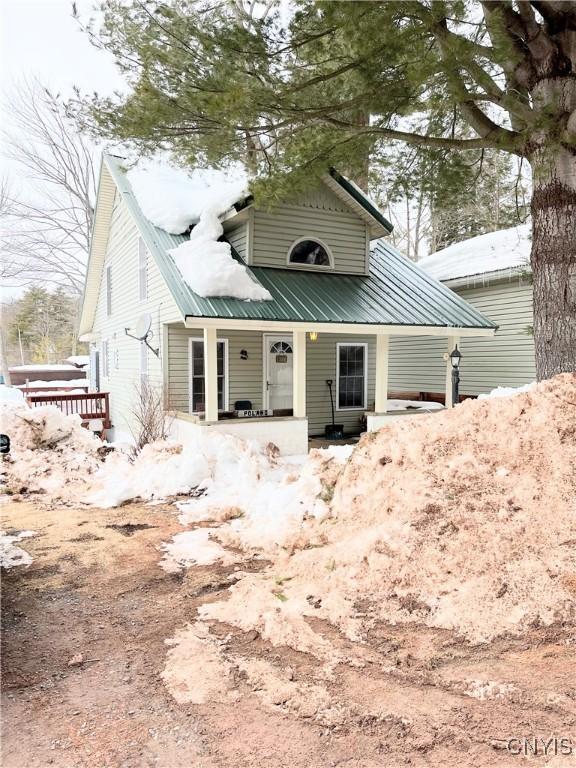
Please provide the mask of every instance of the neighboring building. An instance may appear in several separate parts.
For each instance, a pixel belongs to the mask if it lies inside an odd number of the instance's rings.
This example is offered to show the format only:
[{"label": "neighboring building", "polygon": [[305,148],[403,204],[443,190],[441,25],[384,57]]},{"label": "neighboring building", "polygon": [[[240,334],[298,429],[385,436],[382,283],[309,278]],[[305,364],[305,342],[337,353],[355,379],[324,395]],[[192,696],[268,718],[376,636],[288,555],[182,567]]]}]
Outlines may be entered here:
[{"label": "neighboring building", "polygon": [[[517,387],[535,380],[534,347],[532,333],[533,318],[531,277],[529,264],[531,244],[529,224],[483,235],[455,244],[422,259],[419,266],[472,305],[499,327],[494,338],[463,338],[459,347],[462,352],[460,394],[476,395],[487,392],[498,386]],[[390,354],[390,390],[408,393],[444,394],[444,380],[443,345],[423,337],[407,340],[392,339]]]},{"label": "neighboring building", "polygon": [[85,371],[72,364],[66,363],[61,364],[33,364],[12,366],[9,368],[11,381],[12,386],[26,386],[31,382],[35,385],[44,384],[51,387],[57,386],[63,388],[70,384],[70,387],[77,386],[79,378],[84,378]]},{"label": "neighboring building", "polygon": [[[387,403],[389,337],[421,335],[436,348],[451,349],[458,338],[491,337],[496,328],[479,312],[408,260],[382,239],[392,228],[374,204],[354,185],[334,171],[313,182],[308,192],[271,210],[259,210],[245,191],[230,199],[224,191],[218,212],[225,234],[216,244],[218,219],[210,219],[206,209],[198,228],[189,228],[176,209],[183,203],[198,208],[198,197],[214,207],[214,188],[203,193],[193,184],[149,180],[148,188],[138,187],[117,157],[105,156],[102,164],[80,327],[81,339],[91,343],[93,385],[110,393],[111,415],[116,437],[131,431],[139,381],[145,380],[163,389],[167,408],[176,412],[172,433],[184,441],[192,423],[276,444],[286,453],[306,452],[308,436],[322,434],[331,421],[331,400],[327,381],[332,380],[336,422],[349,434],[376,427],[390,417]],[[249,418],[239,418],[239,411],[264,411]],[[196,210],[189,223],[199,220]],[[137,341],[148,332],[146,342]]]}]

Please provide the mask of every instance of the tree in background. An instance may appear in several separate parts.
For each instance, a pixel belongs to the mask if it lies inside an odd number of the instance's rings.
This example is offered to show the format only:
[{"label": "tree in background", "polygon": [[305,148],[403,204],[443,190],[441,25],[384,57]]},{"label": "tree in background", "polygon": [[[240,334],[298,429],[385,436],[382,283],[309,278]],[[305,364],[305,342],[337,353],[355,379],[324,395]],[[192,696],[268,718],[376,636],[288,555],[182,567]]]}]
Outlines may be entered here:
[{"label": "tree in background", "polygon": [[71,355],[79,353],[75,334],[78,299],[60,288],[52,292],[41,286],[31,286],[18,300],[3,308],[2,324],[7,343],[7,355],[11,364],[24,363],[57,363]]},{"label": "tree in background", "polygon": [[22,85],[9,103],[12,121],[3,134],[5,153],[15,165],[18,175],[24,182],[22,188],[16,190],[14,182],[3,180],[0,211],[3,232],[0,247],[1,276],[4,284],[13,286],[42,285],[62,288],[78,297],[83,288],[93,213],[96,183],[93,151],[87,139],[80,134],[75,123],[65,114],[65,106],[58,96],[35,81]]},{"label": "tree in background", "polygon": [[168,148],[183,164],[223,163],[244,158],[248,139],[256,149],[260,182],[254,185],[257,199],[270,203],[309,184],[312,175],[332,164],[355,174],[365,165],[366,156],[392,141],[418,148],[466,153],[490,149],[524,158],[532,170],[532,263],[534,298],[534,329],[537,375],[541,379],[576,367],[576,2],[572,0],[483,0],[477,4],[460,0],[398,0],[346,3],[300,0],[286,28],[274,12],[245,26],[236,22],[237,9],[228,4],[177,0],[107,0],[98,41],[116,56],[131,88],[129,94],[91,101],[92,128],[111,137],[132,141],[142,152]]},{"label": "tree in background", "polygon": [[484,150],[467,155],[451,154],[445,150],[415,150],[409,146],[373,156],[372,180],[382,206],[387,210],[394,227],[391,239],[408,257],[416,261],[426,254],[478,235],[524,223],[530,214],[526,199],[529,188],[529,180],[515,157],[490,150]]}]

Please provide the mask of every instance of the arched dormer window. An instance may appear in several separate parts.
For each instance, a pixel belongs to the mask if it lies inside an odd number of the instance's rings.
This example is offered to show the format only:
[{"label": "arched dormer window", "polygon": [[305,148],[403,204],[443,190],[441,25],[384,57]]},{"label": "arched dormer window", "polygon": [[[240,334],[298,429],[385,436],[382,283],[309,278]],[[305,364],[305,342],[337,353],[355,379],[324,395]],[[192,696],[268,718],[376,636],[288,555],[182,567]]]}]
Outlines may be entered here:
[{"label": "arched dormer window", "polygon": [[327,246],[319,240],[311,238],[301,238],[292,244],[288,252],[288,264],[292,265],[313,266],[325,267],[329,268],[333,266],[332,256]]}]

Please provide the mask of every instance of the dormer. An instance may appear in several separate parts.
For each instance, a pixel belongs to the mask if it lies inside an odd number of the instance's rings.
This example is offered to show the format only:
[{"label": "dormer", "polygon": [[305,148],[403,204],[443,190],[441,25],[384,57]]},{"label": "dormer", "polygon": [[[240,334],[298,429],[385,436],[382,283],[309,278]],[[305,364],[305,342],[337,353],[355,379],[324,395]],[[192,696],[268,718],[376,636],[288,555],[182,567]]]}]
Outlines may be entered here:
[{"label": "dormer", "polygon": [[240,210],[233,209],[226,217],[224,223],[225,236],[239,256],[250,266],[341,274],[367,274],[369,269],[370,241],[390,233],[393,227],[360,189],[332,169],[306,192],[269,210],[258,209],[251,201]]}]

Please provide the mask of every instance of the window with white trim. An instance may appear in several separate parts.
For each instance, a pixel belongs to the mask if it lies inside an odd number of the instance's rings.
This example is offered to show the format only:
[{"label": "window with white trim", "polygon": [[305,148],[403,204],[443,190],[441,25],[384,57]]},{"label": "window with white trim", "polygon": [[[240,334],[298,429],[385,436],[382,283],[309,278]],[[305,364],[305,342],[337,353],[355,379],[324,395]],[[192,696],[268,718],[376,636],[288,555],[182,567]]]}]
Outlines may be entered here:
[{"label": "window with white trim", "polygon": [[[205,412],[205,389],[204,366],[204,339],[191,339],[189,350],[190,390],[190,413]],[[223,411],[227,409],[228,370],[228,357],[227,340],[217,340],[217,373],[218,395],[218,410]]]},{"label": "window with white trim", "polygon": [[101,374],[102,378],[109,378],[109,344],[107,340],[103,340],[101,343],[100,356],[100,366]]},{"label": "window with white trim", "polygon": [[140,301],[146,300],[148,295],[147,288],[147,250],[143,239],[139,236],[138,243],[138,276],[139,298]]},{"label": "window with white trim", "polygon": [[107,266],[105,271],[106,281],[106,312],[107,316],[111,316],[112,312],[112,283],[111,266]]},{"label": "window with white trim", "polygon": [[365,409],[367,397],[367,343],[337,343],[337,410]]},{"label": "window with white trim", "polygon": [[140,366],[140,380],[143,385],[148,379],[148,347],[142,340],[140,343],[140,353],[139,358]]},{"label": "window with white trim", "polygon": [[332,267],[332,262],[328,248],[321,242],[312,238],[304,238],[295,242],[291,247],[288,254],[288,263],[295,265],[304,265],[313,266]]}]

